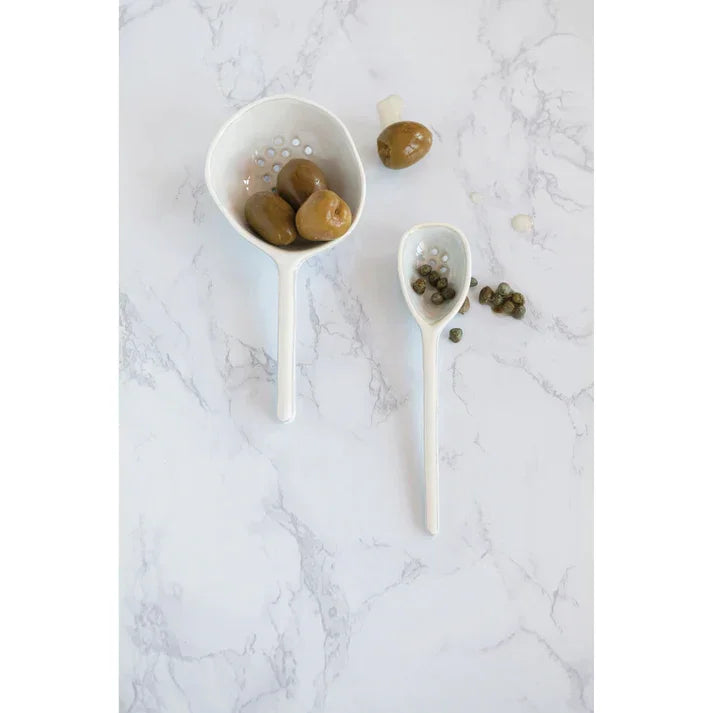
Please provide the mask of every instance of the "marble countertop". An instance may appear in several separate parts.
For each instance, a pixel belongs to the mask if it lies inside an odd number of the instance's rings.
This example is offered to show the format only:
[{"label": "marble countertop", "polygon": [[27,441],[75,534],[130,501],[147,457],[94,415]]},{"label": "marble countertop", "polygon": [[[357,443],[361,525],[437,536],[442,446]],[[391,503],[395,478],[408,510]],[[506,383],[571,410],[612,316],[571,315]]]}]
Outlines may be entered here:
[{"label": "marble countertop", "polygon": [[[412,2],[364,0],[263,0],[127,0],[120,10],[121,370],[121,711],[187,713],[432,713],[592,711],[592,250],[591,3],[542,0]],[[337,113],[352,132],[364,162],[368,185],[365,211],[355,234],[333,250],[305,263],[297,285],[298,419],[287,426],[275,420],[276,269],[264,255],[238,237],[210,200],[202,177],[206,149],[216,130],[240,105],[283,91],[311,98]],[[458,345],[444,339],[440,348],[441,534],[429,538],[423,524],[421,445],[421,359],[419,334],[402,298],[396,274],[397,241],[407,228],[421,221],[445,221],[459,226],[470,240],[474,273],[483,285],[507,280],[529,299],[524,321],[497,317],[478,304],[457,320],[465,335]],[[376,102],[393,92],[405,97],[405,116],[431,126],[435,143],[427,159],[407,171],[390,172],[378,162]],[[518,213],[534,216],[534,231],[517,233],[509,221]]]}]

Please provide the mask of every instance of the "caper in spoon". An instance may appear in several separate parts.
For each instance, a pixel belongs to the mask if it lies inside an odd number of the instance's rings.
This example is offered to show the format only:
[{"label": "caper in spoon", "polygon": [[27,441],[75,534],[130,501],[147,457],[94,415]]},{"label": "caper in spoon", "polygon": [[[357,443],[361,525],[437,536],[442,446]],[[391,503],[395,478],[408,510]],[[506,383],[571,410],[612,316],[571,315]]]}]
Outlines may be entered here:
[{"label": "caper in spoon", "polygon": [[423,278],[419,278],[412,283],[412,288],[416,293],[421,295],[425,293],[426,287],[426,282]]}]

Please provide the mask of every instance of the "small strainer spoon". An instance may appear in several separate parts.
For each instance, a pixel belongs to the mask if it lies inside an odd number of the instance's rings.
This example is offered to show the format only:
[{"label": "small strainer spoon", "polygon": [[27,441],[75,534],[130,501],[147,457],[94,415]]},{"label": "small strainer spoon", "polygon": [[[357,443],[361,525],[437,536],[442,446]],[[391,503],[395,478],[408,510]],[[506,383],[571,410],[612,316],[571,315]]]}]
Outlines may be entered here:
[{"label": "small strainer spoon", "polygon": [[[421,330],[423,349],[425,506],[426,528],[433,535],[437,534],[439,529],[438,399],[438,340],[447,323],[454,317],[463,303],[470,285],[471,269],[471,256],[468,241],[463,233],[451,225],[440,223],[424,223],[412,227],[403,236],[400,243],[398,258],[398,272],[403,295],[412,314]],[[422,295],[417,294],[412,287],[413,281],[418,278],[417,268],[423,264],[430,264],[432,269],[447,277],[449,284],[456,292],[455,298],[437,305],[430,300],[430,290]]]}]

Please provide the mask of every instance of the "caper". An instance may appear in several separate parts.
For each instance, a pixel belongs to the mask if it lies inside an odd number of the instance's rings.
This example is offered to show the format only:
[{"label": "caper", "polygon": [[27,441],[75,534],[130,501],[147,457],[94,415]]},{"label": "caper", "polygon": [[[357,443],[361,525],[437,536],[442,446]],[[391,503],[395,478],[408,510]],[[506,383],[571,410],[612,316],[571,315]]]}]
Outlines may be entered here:
[{"label": "caper", "polygon": [[504,297],[506,297],[512,294],[512,289],[508,283],[502,282],[498,285],[497,290],[498,294]]},{"label": "caper", "polygon": [[476,278],[475,277],[471,277],[470,280],[470,288],[476,287],[478,284],[478,282]]},{"label": "caper", "polygon": [[499,314],[503,312],[503,309],[504,305],[502,304],[498,304],[500,305],[493,304],[492,309],[493,313]]},{"label": "caper", "polygon": [[422,264],[418,269],[418,273],[424,277],[428,275],[432,272],[432,268],[431,265],[427,264]]},{"label": "caper", "polygon": [[457,343],[461,340],[463,332],[462,328],[452,328],[449,332],[449,338],[452,342]]},{"label": "caper", "polygon": [[437,282],[440,278],[439,274],[435,271],[432,271],[432,272],[428,274],[428,280],[429,284],[435,287]]},{"label": "caper", "polygon": [[502,306],[502,312],[507,315],[511,315],[514,311],[516,306],[511,300],[507,300]]},{"label": "caper", "polygon": [[448,286],[448,282],[447,278],[443,277],[440,277],[437,281],[435,285],[435,286],[438,290],[442,290]]},{"label": "caper", "polygon": [[426,287],[426,282],[423,278],[419,278],[412,283],[412,287],[415,292],[420,295],[424,294]]},{"label": "caper", "polygon": [[522,319],[526,313],[526,309],[524,305],[516,305],[514,310],[511,316],[517,319]]},{"label": "caper", "polygon": [[495,293],[492,299],[491,300],[490,304],[494,306],[501,307],[504,303],[506,299],[507,298],[498,293]]},{"label": "caper", "polygon": [[521,293],[517,292],[513,292],[510,298],[515,305],[524,305],[525,300],[523,295]]},{"label": "caper", "polygon": [[468,297],[466,296],[465,300],[459,311],[460,314],[464,314],[469,311],[470,307],[470,301]]},{"label": "caper", "polygon": [[480,304],[490,304],[492,300],[494,294],[492,289],[488,286],[484,286],[481,290],[479,294],[479,300]]},{"label": "caper", "polygon": [[453,288],[446,286],[448,287],[443,288],[440,292],[444,300],[450,300],[454,298],[456,294],[455,290]]},{"label": "caper", "polygon": [[434,292],[431,297],[431,300],[433,304],[439,305],[443,303],[444,299],[443,295],[439,292]]}]

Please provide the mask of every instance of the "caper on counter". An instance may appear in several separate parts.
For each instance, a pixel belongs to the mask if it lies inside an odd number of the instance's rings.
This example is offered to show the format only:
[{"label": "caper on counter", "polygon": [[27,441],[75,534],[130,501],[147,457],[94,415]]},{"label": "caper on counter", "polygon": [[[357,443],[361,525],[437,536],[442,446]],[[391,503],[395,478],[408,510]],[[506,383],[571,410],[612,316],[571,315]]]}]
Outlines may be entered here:
[{"label": "caper on counter", "polygon": [[490,304],[492,300],[493,296],[493,290],[488,286],[484,286],[481,290],[479,294],[479,300],[480,304]]},{"label": "caper on counter", "polygon": [[505,282],[501,282],[494,291],[490,286],[484,286],[481,290],[479,296],[479,303],[490,306],[493,312],[497,314],[503,314],[518,319],[522,319],[526,313],[525,298],[522,293],[513,291],[510,285]]},{"label": "caper on counter", "polygon": [[470,302],[469,297],[466,296],[466,297],[459,311],[460,314],[464,314],[468,312],[470,309]]},{"label": "caper on counter", "polygon": [[464,331],[460,328],[452,328],[449,332],[449,338],[452,342],[456,343],[460,342]]}]

